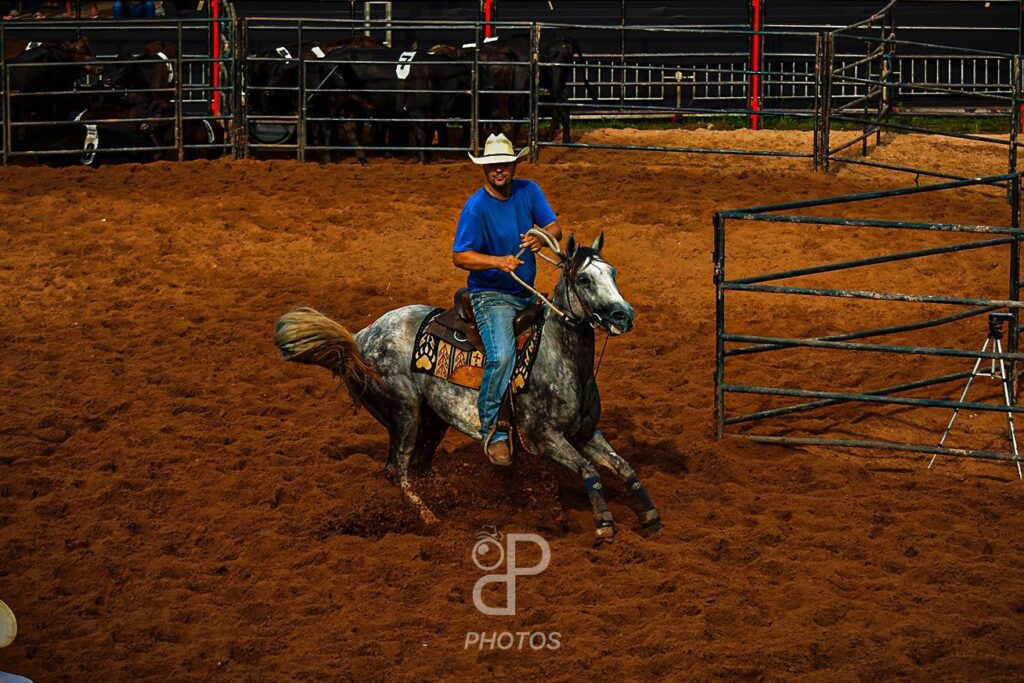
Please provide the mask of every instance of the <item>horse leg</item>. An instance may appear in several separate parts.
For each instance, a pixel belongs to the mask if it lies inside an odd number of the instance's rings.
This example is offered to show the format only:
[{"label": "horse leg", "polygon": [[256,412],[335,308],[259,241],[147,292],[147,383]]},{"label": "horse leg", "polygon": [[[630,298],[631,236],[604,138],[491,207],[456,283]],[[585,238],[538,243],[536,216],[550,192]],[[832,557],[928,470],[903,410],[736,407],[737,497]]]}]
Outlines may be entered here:
[{"label": "horse leg", "polygon": [[564,466],[577,472],[583,479],[583,483],[591,503],[596,526],[595,537],[595,546],[611,541],[616,532],[614,521],[606,503],[600,477],[595,467],[568,442],[562,435],[554,434],[542,440],[538,450]]},{"label": "horse leg", "polygon": [[416,437],[415,448],[410,461],[410,467],[415,471],[423,472],[430,467],[437,448],[449,427],[428,405],[422,405],[420,411],[420,420]]},{"label": "horse leg", "polygon": [[634,509],[642,524],[642,533],[649,535],[653,534],[662,528],[660,516],[645,487],[630,464],[615,452],[599,430],[595,430],[594,435],[582,448],[582,454],[592,462],[615,472],[623,481],[627,489],[633,497],[635,502]]},{"label": "horse leg", "polygon": [[413,489],[409,479],[410,464],[416,451],[418,429],[420,422],[419,410],[403,410],[399,414],[392,416],[392,421],[389,427],[390,446],[386,470],[395,474],[403,494],[417,511],[422,521],[429,526],[435,524],[439,521],[420,497]]}]

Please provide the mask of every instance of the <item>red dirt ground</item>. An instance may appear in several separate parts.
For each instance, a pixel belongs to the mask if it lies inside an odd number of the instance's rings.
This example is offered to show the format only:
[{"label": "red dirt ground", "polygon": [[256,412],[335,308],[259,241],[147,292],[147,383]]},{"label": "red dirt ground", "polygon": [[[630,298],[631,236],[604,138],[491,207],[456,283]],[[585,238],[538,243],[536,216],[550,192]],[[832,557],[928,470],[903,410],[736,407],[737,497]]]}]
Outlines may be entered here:
[{"label": "red dirt ground", "polygon": [[[198,162],[84,169],[2,168],[1,272],[4,361],[0,368],[0,595],[19,615],[20,637],[0,654],[0,668],[43,681],[177,680],[782,679],[1018,679],[1024,608],[1024,488],[1009,463],[941,461],[929,471],[926,457],[764,447],[735,436],[715,442],[712,411],[714,348],[711,218],[713,210],[913,184],[910,176],[849,167],[830,177],[812,173],[806,160],[577,151],[544,152],[544,164],[520,170],[542,184],[565,227],[590,240],[604,229],[623,292],[639,311],[635,332],[611,342],[600,373],[606,435],[640,471],[667,524],[653,539],[641,538],[620,483],[604,478],[621,532],[612,547],[591,549],[592,523],[580,481],[548,460],[529,458],[510,476],[492,469],[469,439],[450,434],[418,488],[443,522],[425,530],[382,473],[385,433],[323,370],[281,362],[272,343],[273,320],[296,303],[311,303],[356,330],[392,307],[414,302],[444,304],[462,279],[448,256],[457,212],[480,178],[469,162],[302,165],[291,162]],[[729,277],[939,243],[931,234],[752,224],[730,227]],[[793,351],[738,359],[729,379],[805,388],[874,387],[934,374],[935,364],[883,356]],[[730,299],[730,328],[781,335],[824,334],[950,312],[947,308],[765,296]],[[552,547],[548,570],[519,580],[516,617],[486,617],[473,607],[473,535],[484,525],[544,535]],[[935,261],[908,262],[815,282],[897,291],[1006,297],[1005,246]],[[862,433],[933,443],[949,416],[942,411],[850,407],[803,415],[762,432]],[[844,214],[1005,225],[1009,209],[992,191],[974,190],[834,209]],[[901,136],[873,153],[876,159],[982,174],[1006,170],[1001,152],[966,143]],[[588,140],[808,150],[809,132],[596,131]],[[558,650],[464,650],[466,631],[559,632]],[[912,342],[974,349],[985,339],[981,318],[909,337]],[[964,414],[954,444],[1004,448],[997,424]],[[761,404],[730,396],[731,414]],[[985,381],[976,397],[997,401],[993,383]],[[958,385],[919,394],[955,398]]]}]

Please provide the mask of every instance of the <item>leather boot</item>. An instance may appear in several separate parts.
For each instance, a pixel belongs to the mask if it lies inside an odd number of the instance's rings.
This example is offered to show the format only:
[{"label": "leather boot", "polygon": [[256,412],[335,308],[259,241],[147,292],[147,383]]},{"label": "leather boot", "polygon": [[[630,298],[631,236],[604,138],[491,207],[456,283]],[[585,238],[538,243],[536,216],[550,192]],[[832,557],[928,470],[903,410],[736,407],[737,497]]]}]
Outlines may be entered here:
[{"label": "leather boot", "polygon": [[493,442],[488,445],[485,452],[490,462],[495,465],[500,466],[509,466],[512,462],[512,458],[508,440]]}]

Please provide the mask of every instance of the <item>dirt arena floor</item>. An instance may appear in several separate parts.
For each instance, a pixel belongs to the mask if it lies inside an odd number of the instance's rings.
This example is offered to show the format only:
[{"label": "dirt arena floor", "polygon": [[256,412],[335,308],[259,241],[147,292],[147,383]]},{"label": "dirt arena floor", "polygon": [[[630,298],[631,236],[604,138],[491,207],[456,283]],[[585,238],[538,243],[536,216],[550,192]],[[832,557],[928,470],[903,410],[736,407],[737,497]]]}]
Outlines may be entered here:
[{"label": "dirt arena floor", "polygon": [[[859,168],[813,175],[806,160],[569,150],[544,152],[544,163],[519,172],[540,182],[565,228],[590,241],[602,230],[624,294],[638,310],[636,331],[611,341],[600,369],[605,433],[643,477],[666,522],[660,536],[642,538],[620,483],[604,477],[620,533],[612,546],[594,550],[589,506],[578,479],[545,459],[526,458],[511,475],[493,470],[471,440],[449,434],[431,471],[415,483],[442,523],[425,530],[382,471],[386,434],[365,412],[354,411],[329,372],[281,362],[272,341],[274,319],[298,302],[316,306],[355,330],[393,307],[415,302],[443,305],[463,278],[450,263],[450,245],[459,208],[481,179],[468,161],[417,164],[376,159],[370,166],[218,161],[62,169],[0,168],[0,273],[3,359],[0,374],[0,596],[19,615],[19,639],[0,653],[0,668],[41,681],[194,680],[857,680],[1020,680],[1024,595],[1024,486],[1009,463],[940,460],[930,471],[924,456],[765,447],[735,435],[716,442],[712,412],[715,327],[711,219],[715,210],[914,184],[912,176]],[[930,246],[939,239],[927,233],[739,224],[729,228],[729,277]],[[949,313],[948,307],[850,302],[804,297],[730,295],[730,329],[760,334],[819,335]],[[939,373],[932,363],[883,355],[788,351],[736,359],[729,380],[808,388],[869,388]],[[1006,247],[805,280],[875,290],[1006,297]],[[546,537],[552,558],[543,574],[518,578],[516,616],[484,616],[473,606],[472,588],[481,575],[470,553],[482,526]],[[942,411],[849,406],[749,428],[767,433],[854,434],[935,443],[949,415]],[[1004,225],[1010,212],[997,192],[974,189],[837,208],[841,214]],[[1005,172],[1003,149],[909,136],[892,139],[873,158],[980,174]],[[588,141],[809,150],[809,132],[595,131]],[[983,318],[900,338],[915,343],[976,350],[986,336]],[[559,633],[559,649],[465,647],[466,633]],[[950,445],[1006,448],[999,424],[965,413]],[[996,385],[986,379],[971,397],[997,402]],[[914,394],[956,398],[961,384]],[[730,396],[731,414],[763,404]],[[942,372],[970,368],[957,359]]]}]

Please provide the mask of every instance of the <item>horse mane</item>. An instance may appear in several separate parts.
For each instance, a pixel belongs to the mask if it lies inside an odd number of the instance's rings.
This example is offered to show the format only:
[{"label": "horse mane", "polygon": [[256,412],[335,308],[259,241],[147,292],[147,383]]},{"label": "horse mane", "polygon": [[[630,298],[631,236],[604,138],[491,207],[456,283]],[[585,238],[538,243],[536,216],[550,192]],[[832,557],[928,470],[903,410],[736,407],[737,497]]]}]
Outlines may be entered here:
[{"label": "horse mane", "polygon": [[600,252],[590,247],[579,246],[571,258],[566,259],[564,272],[566,277],[571,278],[575,278],[582,266],[594,258],[601,259]]}]

